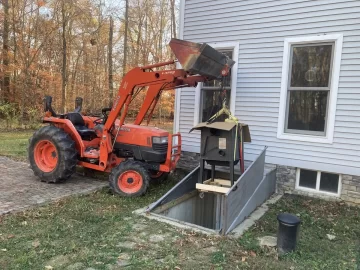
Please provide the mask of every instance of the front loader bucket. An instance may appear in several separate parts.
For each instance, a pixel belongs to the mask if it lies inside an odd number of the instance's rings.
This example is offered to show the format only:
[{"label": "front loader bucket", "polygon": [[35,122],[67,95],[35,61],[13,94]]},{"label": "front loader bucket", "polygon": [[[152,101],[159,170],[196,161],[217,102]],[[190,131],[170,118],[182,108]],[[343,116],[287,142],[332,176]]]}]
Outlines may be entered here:
[{"label": "front loader bucket", "polygon": [[227,57],[226,55],[216,50],[207,44],[205,43],[201,44],[177,39],[171,39],[169,45],[184,70],[192,74],[196,74],[204,76],[212,79],[221,78],[221,72],[227,64],[231,68],[235,62]]}]

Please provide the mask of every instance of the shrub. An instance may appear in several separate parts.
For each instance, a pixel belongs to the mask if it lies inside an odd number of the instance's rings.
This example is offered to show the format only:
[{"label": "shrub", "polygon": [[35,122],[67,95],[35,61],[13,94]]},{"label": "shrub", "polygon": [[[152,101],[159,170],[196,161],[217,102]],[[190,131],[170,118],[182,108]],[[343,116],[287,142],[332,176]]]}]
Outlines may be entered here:
[{"label": "shrub", "polygon": [[0,103],[0,119],[4,120],[6,124],[6,128],[8,129],[13,127],[18,124],[19,117],[17,105],[13,103]]}]

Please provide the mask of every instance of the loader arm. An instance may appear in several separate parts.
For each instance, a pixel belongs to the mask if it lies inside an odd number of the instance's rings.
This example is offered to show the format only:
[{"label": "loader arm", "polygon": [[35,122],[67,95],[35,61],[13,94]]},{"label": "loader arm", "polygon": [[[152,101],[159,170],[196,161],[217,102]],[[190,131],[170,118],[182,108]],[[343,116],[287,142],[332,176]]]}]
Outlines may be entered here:
[{"label": "loader arm", "polygon": [[185,78],[176,78],[174,82],[165,84],[162,88],[157,87],[156,85],[150,86],[145,97],[144,101],[134,122],[135,125],[140,125],[148,112],[148,117],[147,124],[149,124],[153,112],[161,95],[162,91],[170,90],[185,87],[196,86],[198,82],[203,82],[207,79],[205,77],[197,75],[195,76],[189,76]]},{"label": "loader arm", "polygon": [[135,123],[140,124],[153,104],[152,111],[162,90],[167,90],[181,87],[194,86],[199,82],[206,81],[208,77],[196,75],[190,75],[182,69],[164,70],[154,71],[151,69],[155,68],[164,67],[175,63],[175,61],[170,61],[143,67],[135,68],[128,72],[123,79],[119,88],[118,93],[114,101],[113,106],[104,125],[100,146],[100,159],[99,166],[106,169],[109,154],[113,151],[113,146],[110,133],[116,120],[120,116],[118,130],[123,125],[131,102],[133,98],[134,92],[138,87],[149,87],[144,102],[139,111],[138,116],[135,121]]}]

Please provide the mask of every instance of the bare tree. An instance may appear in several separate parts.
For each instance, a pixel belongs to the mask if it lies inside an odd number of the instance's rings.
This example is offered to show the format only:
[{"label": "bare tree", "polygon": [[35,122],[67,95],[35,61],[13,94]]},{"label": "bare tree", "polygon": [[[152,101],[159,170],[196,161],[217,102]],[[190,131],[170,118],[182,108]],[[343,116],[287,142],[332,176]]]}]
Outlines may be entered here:
[{"label": "bare tree", "polygon": [[9,1],[7,0],[2,0],[2,3],[4,11],[2,38],[3,40],[2,56],[3,58],[3,71],[2,90],[3,94],[1,94],[1,95],[4,100],[5,101],[9,101],[10,93],[10,85],[9,56],[9,22],[10,18],[9,11]]},{"label": "bare tree", "polygon": [[62,0],[61,6],[62,24],[62,74],[62,78],[61,97],[62,97],[61,104],[61,108],[62,112],[66,112],[66,95],[67,75],[67,39],[66,41],[67,20],[65,4],[65,0]]},{"label": "bare tree", "polygon": [[176,31],[176,27],[175,10],[175,0],[170,0],[171,4],[171,22],[172,30],[172,34],[171,36],[175,38],[177,37]]},{"label": "bare tree", "polygon": [[110,16],[109,34],[108,49],[108,74],[109,92],[109,106],[112,101],[113,97],[113,54],[113,34],[114,22],[112,16]]},{"label": "bare tree", "polygon": [[123,61],[123,77],[126,73],[127,59],[128,41],[128,25],[129,19],[128,15],[129,7],[129,0],[125,0],[125,15],[124,22],[125,20],[124,33],[124,38]]},{"label": "bare tree", "polygon": [[[42,100],[44,95],[53,95],[55,109],[62,112],[73,105],[75,95],[84,97],[84,109],[88,112],[98,112],[102,106],[107,106],[109,101],[112,101],[115,88],[119,86],[121,79],[131,67],[167,60],[170,56],[170,51],[167,45],[171,37],[175,36],[176,0],[133,0],[115,1],[93,0],[76,0],[72,1],[64,0],[53,1],[31,0],[0,0],[0,99],[14,103],[15,111],[20,111],[19,116],[27,121],[31,114],[41,116]],[[155,110],[155,115],[167,115],[171,108],[171,103],[167,99],[159,101],[160,110]],[[135,115],[142,102],[143,94],[138,94],[139,100],[135,101],[132,113]],[[125,4],[117,6],[120,1]]]}]

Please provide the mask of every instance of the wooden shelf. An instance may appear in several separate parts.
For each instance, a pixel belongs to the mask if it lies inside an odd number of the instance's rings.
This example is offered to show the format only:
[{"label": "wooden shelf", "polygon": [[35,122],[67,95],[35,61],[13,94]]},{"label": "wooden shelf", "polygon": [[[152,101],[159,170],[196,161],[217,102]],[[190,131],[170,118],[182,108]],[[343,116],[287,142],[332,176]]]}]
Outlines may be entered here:
[{"label": "wooden shelf", "polygon": [[220,186],[231,187],[231,181],[229,180],[219,179],[215,178],[213,182],[212,179],[209,179],[203,182],[203,184],[212,185]]},{"label": "wooden shelf", "polygon": [[212,182],[212,179],[208,179],[201,184],[199,183],[196,184],[196,189],[203,192],[212,192],[224,194],[227,193],[231,186],[231,182],[229,180],[219,179],[214,179]]},{"label": "wooden shelf", "polygon": [[196,185],[196,189],[202,192],[211,192],[225,194],[230,190],[230,188],[217,186],[215,185],[210,185],[197,183]]}]

